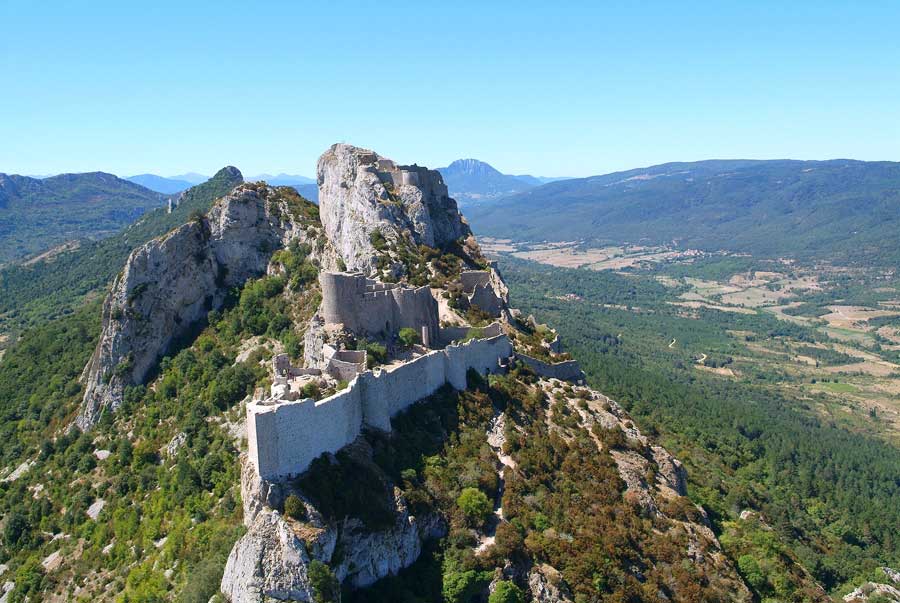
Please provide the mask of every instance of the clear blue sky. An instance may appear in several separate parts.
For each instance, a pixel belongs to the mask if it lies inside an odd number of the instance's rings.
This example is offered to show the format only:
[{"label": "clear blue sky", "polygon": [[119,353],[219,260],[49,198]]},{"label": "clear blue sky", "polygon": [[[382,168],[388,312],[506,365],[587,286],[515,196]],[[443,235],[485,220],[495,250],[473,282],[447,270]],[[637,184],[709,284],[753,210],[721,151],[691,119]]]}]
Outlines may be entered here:
[{"label": "clear blue sky", "polygon": [[439,167],[459,157],[478,157],[509,173],[583,176],[670,161],[715,158],[836,158],[900,160],[900,2],[763,1],[741,2],[321,2],[75,2],[0,0],[0,82],[0,172],[40,174],[101,169],[125,176],[146,171],[166,175],[187,171],[210,172],[231,163],[247,174],[286,172],[313,176],[316,157],[332,142],[343,141],[368,147],[401,162]]}]

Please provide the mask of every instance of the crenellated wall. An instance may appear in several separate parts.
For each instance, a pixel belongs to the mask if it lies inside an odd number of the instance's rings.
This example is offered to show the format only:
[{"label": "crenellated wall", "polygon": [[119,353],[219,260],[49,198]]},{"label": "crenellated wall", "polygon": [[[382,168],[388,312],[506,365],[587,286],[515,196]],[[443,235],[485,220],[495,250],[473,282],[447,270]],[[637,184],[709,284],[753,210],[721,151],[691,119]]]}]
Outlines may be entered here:
[{"label": "crenellated wall", "polygon": [[474,340],[433,351],[402,365],[367,371],[356,376],[346,389],[320,401],[309,399],[294,401],[267,400],[250,402],[247,408],[247,420],[249,455],[261,478],[272,480],[284,479],[302,473],[317,456],[326,452],[333,453],[355,440],[364,426],[390,431],[392,417],[415,402],[431,395],[447,382],[457,389],[466,389],[466,372],[471,368],[482,374],[500,372],[502,361],[513,355],[512,345],[506,334]]},{"label": "crenellated wall", "polygon": [[366,278],[363,274],[324,272],[319,276],[322,289],[322,315],[326,324],[343,324],[346,329],[361,336],[393,335],[403,328],[408,327],[420,332],[423,327],[427,328],[431,339],[435,341],[439,333],[438,306],[428,287],[411,288],[389,283],[382,283]]}]

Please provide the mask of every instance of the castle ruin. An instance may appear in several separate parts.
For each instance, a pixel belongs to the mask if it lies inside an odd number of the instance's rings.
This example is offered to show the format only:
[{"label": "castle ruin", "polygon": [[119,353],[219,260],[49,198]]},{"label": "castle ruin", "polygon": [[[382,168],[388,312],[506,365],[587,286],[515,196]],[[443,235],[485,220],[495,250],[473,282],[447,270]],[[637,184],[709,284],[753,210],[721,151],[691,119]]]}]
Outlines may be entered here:
[{"label": "castle ruin", "polygon": [[441,350],[434,350],[402,364],[369,370],[358,374],[344,390],[321,400],[292,398],[273,385],[273,396],[265,400],[250,402],[247,407],[247,424],[249,456],[260,477],[267,480],[282,480],[301,474],[315,458],[324,453],[334,453],[355,440],[365,427],[391,431],[391,418],[417,401],[432,395],[446,383],[459,390],[466,389],[466,374],[471,368],[482,374],[504,372],[513,353],[512,343],[504,333],[494,336],[450,345]]},{"label": "castle ruin", "polygon": [[409,288],[393,283],[382,283],[358,273],[323,272],[320,277],[322,296],[321,314],[326,324],[336,325],[340,324],[347,330],[361,337],[374,337],[389,338],[404,328],[411,328],[421,334],[422,345],[431,347],[439,341],[438,305],[428,287]]}]

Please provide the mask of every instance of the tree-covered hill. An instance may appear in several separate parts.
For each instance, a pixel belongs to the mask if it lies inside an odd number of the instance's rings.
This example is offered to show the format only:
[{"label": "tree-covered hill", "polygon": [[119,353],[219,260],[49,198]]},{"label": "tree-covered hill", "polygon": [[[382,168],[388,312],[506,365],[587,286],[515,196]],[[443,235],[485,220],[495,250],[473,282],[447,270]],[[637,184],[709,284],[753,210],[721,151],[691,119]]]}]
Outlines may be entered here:
[{"label": "tree-covered hill", "polygon": [[154,209],[114,236],[96,241],[82,241],[78,247],[38,262],[10,265],[0,271],[0,332],[13,332],[46,319],[68,314],[90,294],[102,291],[123,265],[129,253],[136,247],[186,221],[193,212],[206,212],[214,201],[243,181],[240,171],[233,167],[225,167],[206,182],[184,192],[176,208],[170,213],[164,208]]},{"label": "tree-covered hill", "polygon": [[786,161],[715,160],[690,163],[672,163],[600,176],[554,182],[470,209],[467,215],[478,234],[526,240],[563,240],[582,239],[600,242],[668,244],[674,242],[684,246],[712,250],[746,251],[757,255],[826,258],[832,261],[889,265],[900,259],[896,235],[900,221],[900,163],[841,160],[823,161]]},{"label": "tree-covered hill", "polygon": [[144,213],[165,204],[164,196],[147,188],[103,172],[63,174],[42,179],[13,175],[0,174],[0,264],[15,260],[49,249],[62,242],[84,238],[97,238],[109,235],[135,220]]}]

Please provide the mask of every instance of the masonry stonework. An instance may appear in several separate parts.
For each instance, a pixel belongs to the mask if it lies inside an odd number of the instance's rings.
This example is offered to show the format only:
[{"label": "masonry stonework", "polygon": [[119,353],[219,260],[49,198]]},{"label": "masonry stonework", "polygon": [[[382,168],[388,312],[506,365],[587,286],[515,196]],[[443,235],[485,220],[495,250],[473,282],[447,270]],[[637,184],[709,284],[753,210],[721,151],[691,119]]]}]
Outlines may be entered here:
[{"label": "masonry stonework", "polygon": [[327,452],[334,453],[353,441],[365,426],[387,431],[391,430],[391,418],[415,402],[431,395],[447,382],[459,391],[466,388],[466,372],[471,368],[483,374],[501,371],[501,363],[513,355],[512,345],[506,334],[448,346],[442,350],[435,350],[399,366],[363,372],[357,375],[345,390],[319,401],[308,399],[293,401],[268,400],[251,402],[247,408],[247,419],[249,455],[260,477],[269,480],[285,479],[302,473],[316,457]]},{"label": "masonry stonework", "polygon": [[375,336],[380,334],[389,337],[403,328],[412,328],[420,333],[424,327],[430,340],[436,340],[439,333],[438,306],[428,287],[411,288],[389,283],[381,283],[356,273],[323,272],[320,276],[322,292],[322,315],[326,324],[343,324],[345,329],[362,336]]}]

